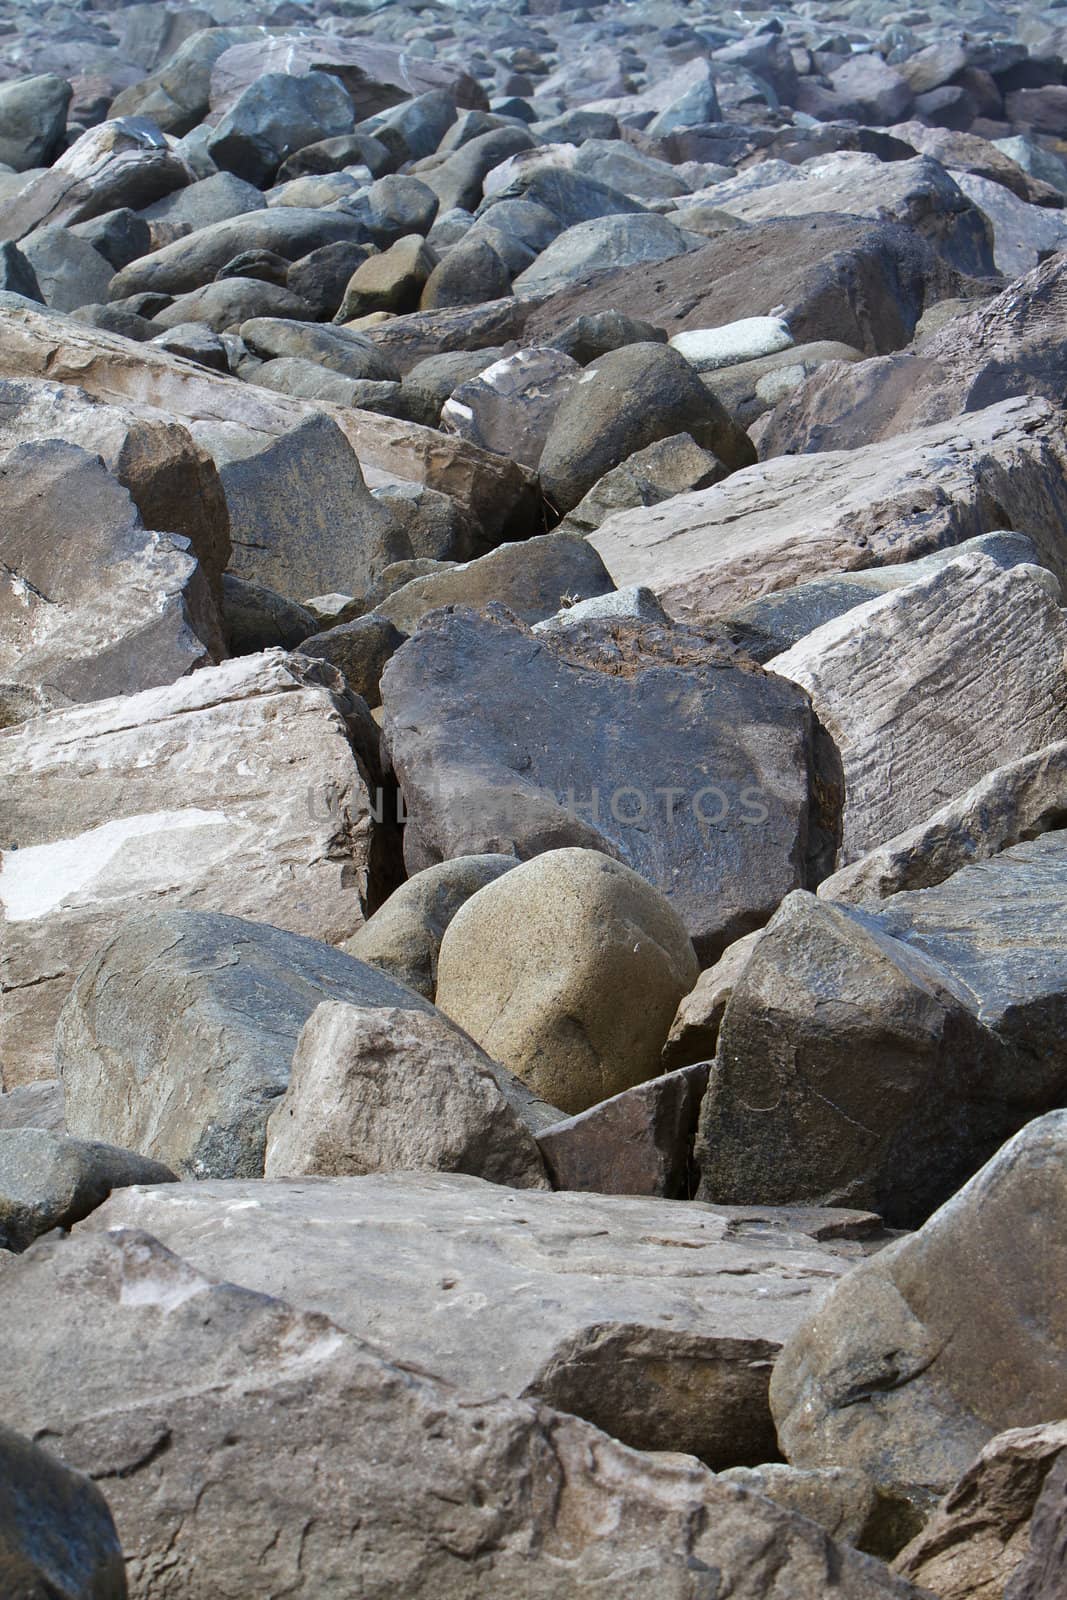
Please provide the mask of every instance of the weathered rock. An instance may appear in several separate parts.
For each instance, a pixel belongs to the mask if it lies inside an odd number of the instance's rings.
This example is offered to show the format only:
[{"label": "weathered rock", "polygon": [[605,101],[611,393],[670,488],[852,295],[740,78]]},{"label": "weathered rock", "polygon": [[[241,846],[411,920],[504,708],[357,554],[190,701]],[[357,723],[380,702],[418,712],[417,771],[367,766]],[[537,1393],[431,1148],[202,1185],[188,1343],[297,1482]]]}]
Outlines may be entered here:
[{"label": "weathered rock", "polygon": [[35,1127],[0,1131],[0,1248],[10,1251],[24,1251],[37,1237],[55,1227],[67,1229],[96,1209],[114,1189],[132,1184],[156,1184],[177,1181],[167,1167],[123,1149],[59,1135]]},{"label": "weathered rock", "polygon": [[455,857],[417,873],[394,891],[389,898],[343,946],[348,953],[375,966],[430,1000],[435,998],[440,944],[449,923],[463,904],[478,891],[518,865],[515,856],[489,855]]},{"label": "weathered rock", "polygon": [[667,343],[667,337],[664,330],[644,321],[627,316],[617,311],[608,310],[577,316],[554,336],[551,342],[553,346],[584,366],[610,351],[634,343]]},{"label": "weathered rock", "polygon": [[0,540],[0,572],[6,580],[0,594],[0,725],[20,720],[18,706],[27,691],[43,710],[166,685],[225,655],[219,618],[207,579],[183,537],[146,530],[129,495],[94,455],[57,439],[0,452],[0,478],[4,486],[5,512]]},{"label": "weathered rock", "polygon": [[[754,1464],[774,1448],[766,1397],[770,1368],[779,1347],[863,1251],[857,1240],[835,1237],[826,1212],[721,1212],[683,1202],[514,1190],[455,1174],[394,1174],[324,1180],[208,1183],[117,1193],[82,1226],[82,1233],[143,1227],[204,1270],[328,1315],[349,1333],[369,1339],[395,1359],[455,1383],[467,1397],[536,1397],[604,1427],[627,1445],[694,1453],[712,1465]],[[864,1234],[875,1220],[854,1212],[850,1232]],[[678,1250],[685,1252],[685,1275],[678,1272]]]},{"label": "weathered rock", "polygon": [[728,475],[728,469],[710,451],[701,449],[687,432],[664,438],[633,452],[618,466],[605,473],[570,511],[561,525],[561,530],[588,535],[613,513],[639,506],[655,505],[678,494],[712,486]]},{"label": "weathered rock", "polygon": [[[721,1573],[739,1600],[765,1600],[763,1561],[753,1569],[753,1541],[797,1600],[917,1600],[917,1592],[877,1564],[832,1544],[809,1523],[712,1477],[692,1462],[642,1457],[582,1422],[531,1401],[473,1403],[425,1375],[397,1367],[323,1317],[205,1277],[148,1236],[127,1233],[41,1247],[5,1270],[4,1336],[14,1369],[25,1375],[8,1402],[12,1419],[31,1432],[47,1432],[57,1455],[104,1475],[126,1553],[133,1600],[148,1600],[160,1572],[190,1600],[210,1600],[236,1575],[278,1590],[300,1584],[327,1600],[350,1593],[354,1571],[368,1600],[384,1600],[400,1580],[413,1600],[458,1600],[521,1585],[532,1600],[606,1584],[622,1600],[636,1600],[653,1583],[691,1589],[694,1566]],[[79,1348],[77,1379],[68,1356],[75,1337]],[[474,1553],[493,1544],[491,1567]],[[323,1480],[323,1459],[332,1461],[336,1475]],[[206,1471],[217,1487],[200,1493]]]},{"label": "weathered rock", "polygon": [[695,987],[681,1002],[671,1026],[663,1052],[664,1069],[669,1073],[696,1063],[710,1063],[716,1052],[720,1027],[726,1007],[754,949],[762,934],[761,929],[740,938],[728,946],[715,964],[702,972]]},{"label": "weathered rock", "polygon": [[570,1118],[541,1129],[537,1141],[555,1189],[617,1194],[637,1194],[687,1200],[696,1189],[692,1153],[701,1099],[708,1082],[709,1064],[685,1067],[624,1091]]},{"label": "weathered rock", "polygon": [[380,681],[385,664],[407,637],[392,622],[375,612],[329,629],[302,637],[300,648],[302,654],[328,661],[342,673],[350,688],[372,708],[381,704]]},{"label": "weathered rock", "polygon": [[523,326],[532,309],[528,303],[505,297],[474,306],[438,309],[394,318],[366,331],[366,337],[392,361],[398,371],[406,375],[422,361],[437,355],[463,351],[486,352],[486,364],[497,358],[504,343],[521,339]]},{"label": "weathered rock", "polygon": [[603,475],[639,449],[684,431],[731,469],[747,466],[755,456],[750,442],[706,388],[683,357],[663,344],[637,344],[607,353],[585,369],[581,383],[571,389],[558,408],[541,456],[540,473],[547,496],[564,513],[574,507]]},{"label": "weathered rock", "polygon": [[319,620],[309,609],[286,600],[273,591],[240,579],[231,573],[223,577],[223,622],[228,650],[231,655],[247,655],[273,648],[293,651],[318,630]]},{"label": "weathered rock", "polygon": [[162,1161],[190,1178],[262,1175],[268,1117],[285,1093],[301,1028],[322,1001],[335,1000],[377,1008],[432,1008],[381,972],[323,944],[265,925],[214,914],[166,911],[128,917],[97,950],[79,975],[62,1011],[56,1031],[56,1059],[64,1084],[67,1127],[78,1136],[106,1138]]},{"label": "weathered rock", "polygon": [[1054,1600],[1058,1589],[1062,1589],[1066,1561],[1064,1547],[1064,1516],[1067,1485],[1067,1467],[1062,1454],[1048,1475],[1032,1516],[1030,1532],[1030,1549],[1005,1592],[1005,1600]]},{"label": "weathered rock", "polygon": [[[406,802],[405,855],[410,871],[453,856],[499,851],[524,858],[563,846],[593,847],[633,868],[665,894],[684,919],[702,960],[714,960],[726,943],[764,922],[781,898],[823,859],[833,827],[833,778],[817,755],[808,698],[792,685],[739,665],[700,635],[660,624],[616,618],[533,635],[504,614],[459,612],[429,619],[389,662],[383,677],[384,737]],[[812,804],[809,786],[817,770],[818,799]],[[590,740],[589,729],[608,731]]]},{"label": "weathered rock", "polygon": [[546,1100],[572,1115],[654,1076],[671,1016],[700,971],[683,922],[658,892],[628,868],[595,850],[548,850],[481,889],[457,911],[446,930],[439,954],[437,1004],[488,1052]]},{"label": "weathered rock", "polygon": [[6,1093],[0,1093],[0,1130],[32,1128],[60,1135],[66,1134],[65,1126],[62,1082],[57,1078],[22,1085]]},{"label": "weathered rock", "polygon": [[405,312],[415,309],[423,286],[434,270],[436,258],[419,234],[413,233],[402,238],[381,253],[371,256],[357,268],[348,283],[335,320],[342,323],[376,311]]},{"label": "weathered rock", "polygon": [[455,388],[442,408],[440,427],[536,470],[559,406],[582,376],[579,365],[558,350],[544,349],[522,349],[491,364],[473,378]]},{"label": "weathered rock", "polygon": [[35,230],[20,241],[20,250],[33,272],[44,303],[54,310],[69,312],[85,304],[105,300],[113,273],[111,265],[88,240],[80,238],[64,227],[48,226]]},{"label": "weathered rock", "polygon": [[1001,1600],[1009,1583],[1029,1554],[1033,1514],[1051,1473],[1061,1459],[1067,1461],[1067,1423],[1055,1422],[1029,1428],[1007,1430],[990,1441],[946,1497],[922,1532],[899,1553],[894,1569],[937,1594],[940,1600]]},{"label": "weathered rock", "polygon": [[293,322],[287,317],[263,317],[251,319],[241,325],[240,336],[250,351],[265,360],[290,357],[315,360],[328,369],[355,379],[392,380],[398,375],[388,357],[380,353],[370,340],[354,330]]},{"label": "weathered rock", "polygon": [[288,73],[265,73],[250,84],[223,115],[207,142],[207,149],[220,170],[230,171],[245,181],[265,188],[284,158],[305,145],[351,132],[356,116],[351,99],[336,78],[325,73],[311,71],[299,76]]},{"label": "weathered rock", "polygon": [[377,856],[369,778],[352,753],[349,730],[367,752],[366,714],[326,664],[270,652],[201,671],[169,687],[56,713],[0,732],[0,769],[7,794],[0,889],[3,912],[2,960],[7,994],[2,1022],[3,1086],[52,1075],[51,1036],[59,1009],[84,963],[119,918],[152,895],[156,903],[242,915],[336,942],[356,931],[376,895]]},{"label": "weathered rock", "polygon": [[211,283],[176,298],[153,318],[156,328],[170,329],[185,324],[201,324],[217,333],[236,330],[254,319],[267,318],[287,319],[293,322],[311,322],[315,315],[314,308],[284,288],[255,278],[238,276]]},{"label": "weathered rock", "polygon": [[584,538],[572,533],[558,532],[520,543],[503,545],[476,560],[414,578],[379,602],[376,609],[406,634],[413,634],[424,616],[445,605],[478,606],[492,601],[501,602],[523,622],[532,623],[554,615],[566,600],[579,600],[611,591],[612,583],[599,557]]},{"label": "weathered rock", "polygon": [[1064,1415],[1064,1160],[1067,1114],[1058,1110],[1028,1125],[917,1233],[894,1244],[850,1273],[785,1345],[772,1376],[771,1398],[782,1448],[796,1466],[857,1466],[904,1506],[923,1515],[948,1491],[995,1434]]},{"label": "weathered rock", "polygon": [[140,214],[149,226],[153,248],[158,249],[209,225],[265,209],[266,203],[259,190],[228,172],[216,173],[171,193],[143,208]]},{"label": "weathered rock", "polygon": [[1067,510],[1061,449],[1046,403],[1018,398],[864,448],[776,459],[737,473],[711,489],[680,496],[660,506],[612,515],[590,538],[618,586],[640,583],[652,588],[672,615],[693,624],[711,619],[772,590],[821,576],[907,560],[1011,524],[1030,533],[1045,562],[1058,575],[1067,576],[1059,530]]},{"label": "weathered rock", "polygon": [[66,126],[67,111],[72,95],[71,83],[54,74],[44,74],[5,83],[0,88],[0,162],[20,173],[49,164],[59,152]]},{"label": "weathered rock", "polygon": [[986,556],[968,554],[948,563],[933,575],[871,601],[826,624],[766,665],[809,690],[816,713],[840,753],[845,791],[839,862],[843,867],[923,818],[994,768],[1067,736],[1067,620],[1031,567],[1000,568]]},{"label": "weathered rock", "polygon": [[553,294],[592,273],[656,264],[685,253],[693,244],[693,239],[665,217],[654,214],[620,214],[591,218],[567,228],[541,252],[536,261],[517,276],[514,282],[514,292],[521,298]]},{"label": "weathered rock", "polygon": [[6,1594],[14,1597],[62,1596],[64,1600],[128,1600],[122,1552],[108,1503],[88,1477],[65,1466],[55,1455],[5,1426],[0,1427],[0,1578]]},{"label": "weathered rock", "polygon": [[43,293],[30,263],[18,248],[9,241],[0,245],[0,289],[5,295],[10,294],[18,295],[24,299],[44,303]]},{"label": "weathered rock", "polygon": [[522,1119],[523,1089],[442,1016],[395,1006],[326,1002],[318,1006],[303,1027],[293,1058],[288,1087],[268,1119],[264,1171],[267,1178],[319,1175],[331,1177],[420,1170],[459,1172],[522,1189],[550,1187],[531,1131]]},{"label": "weathered rock", "polygon": [[879,1508],[876,1490],[864,1473],[844,1468],[800,1469],[781,1463],[767,1463],[753,1468],[737,1466],[719,1474],[719,1479],[762,1495],[779,1505],[815,1522],[842,1543],[869,1550],[871,1537],[876,1535]]},{"label": "weathered rock", "polygon": [[1014,280],[1032,270],[1050,252],[1067,248],[1067,221],[1061,212],[1030,204],[1014,195],[1002,185],[982,176],[958,172],[955,177],[959,187],[988,218],[994,232],[994,258],[997,271]]}]

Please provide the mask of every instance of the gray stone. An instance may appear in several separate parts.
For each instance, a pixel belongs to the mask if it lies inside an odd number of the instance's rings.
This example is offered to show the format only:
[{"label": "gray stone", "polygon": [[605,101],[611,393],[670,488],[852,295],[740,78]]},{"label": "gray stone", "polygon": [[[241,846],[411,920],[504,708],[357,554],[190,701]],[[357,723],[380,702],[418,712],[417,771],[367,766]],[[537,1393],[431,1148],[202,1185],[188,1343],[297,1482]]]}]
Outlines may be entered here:
[{"label": "gray stone", "polygon": [[303,637],[299,647],[303,654],[328,661],[342,673],[350,688],[362,698],[372,709],[381,704],[380,679],[386,663],[407,637],[386,617],[371,613],[330,629]]},{"label": "gray stone", "polygon": [[554,293],[593,273],[655,263],[680,255],[692,247],[693,240],[665,217],[654,214],[629,215],[619,214],[594,218],[565,229],[514,282],[514,293],[524,298]]},{"label": "gray stone", "polygon": [[429,275],[420,299],[420,309],[430,311],[474,305],[508,296],[511,289],[512,272],[485,237],[464,238],[452,247]]},{"label": "gray stone", "polygon": [[87,240],[79,237],[65,227],[49,226],[36,230],[21,240],[20,250],[32,269],[44,301],[52,309],[67,312],[89,303],[100,302],[106,298],[113,273],[111,263]]},{"label": "gray stone", "polygon": [[377,255],[372,255],[357,268],[348,283],[335,320],[342,323],[376,312],[402,313],[416,309],[424,285],[436,266],[437,258],[419,234],[413,233],[403,237]]},{"label": "gray stone", "polygon": [[0,1130],[33,1128],[60,1135],[65,1134],[65,1125],[62,1082],[58,1078],[21,1085],[7,1093],[0,1093]]},{"label": "gray stone", "polygon": [[264,188],[284,159],[302,146],[350,132],[356,117],[351,99],[336,78],[313,70],[300,76],[283,73],[266,73],[249,85],[216,125],[206,145],[217,167]]},{"label": "gray stone", "polygon": [[847,1545],[868,1549],[876,1527],[879,1508],[877,1492],[865,1473],[845,1468],[800,1469],[781,1463],[767,1463],[754,1468],[740,1467],[728,1469],[718,1475],[720,1479],[764,1496],[780,1506],[814,1521],[835,1539]]},{"label": "gray stone", "polygon": [[247,655],[273,648],[294,650],[319,629],[319,620],[309,609],[287,600],[273,591],[239,578],[232,573],[223,576],[223,622],[228,651],[232,655]]},{"label": "gray stone", "polygon": [[15,1600],[62,1596],[62,1600],[128,1600],[122,1550],[108,1505],[99,1489],[83,1474],[64,1465],[50,1449],[39,1447],[4,1425],[0,1429],[0,1579],[5,1593]]},{"label": "gray stone", "polygon": [[561,529],[587,535],[594,532],[613,512],[657,504],[678,494],[710,487],[728,476],[728,470],[715,455],[697,445],[689,433],[679,433],[656,441],[632,453],[616,467],[605,473],[569,512],[561,525]]},{"label": "gray stone", "polygon": [[0,88],[0,161],[19,173],[49,164],[59,152],[66,125],[68,108],[72,95],[71,83],[54,74],[48,73],[4,83]]},{"label": "gray stone", "polygon": [[1002,185],[986,177],[958,171],[955,176],[959,187],[990,221],[994,235],[994,258],[997,270],[1010,279],[1021,277],[1035,267],[1049,252],[1067,249],[1067,223],[1061,211],[1030,204],[1014,195]]},{"label": "gray stone", "polygon": [[439,426],[536,470],[559,405],[579,380],[581,367],[557,349],[522,349],[486,366],[478,375],[457,387],[443,405]]},{"label": "gray stone", "polygon": [[370,340],[354,330],[303,323],[296,324],[284,318],[263,317],[251,319],[240,326],[240,336],[250,351],[267,361],[285,357],[312,360],[329,370],[350,378],[391,381],[397,377],[397,371],[387,355],[379,351]]},{"label": "gray stone", "polygon": [[100,1205],[114,1189],[134,1184],[156,1184],[178,1181],[165,1165],[107,1144],[93,1143],[32,1127],[0,1131],[0,1248],[16,1252],[26,1249],[34,1239],[56,1227],[68,1229]]},{"label": "gray stone", "polygon": [[1057,1592],[1063,1588],[1065,1567],[1064,1534],[1065,1503],[1067,1499],[1067,1464],[1062,1453],[1050,1471],[1034,1510],[1030,1528],[1030,1548],[1005,1591],[1005,1600],[1055,1600]]},{"label": "gray stone", "polygon": [[728,1003],[762,934],[761,929],[740,938],[728,946],[715,964],[702,972],[694,988],[680,1003],[663,1050],[663,1063],[666,1071],[674,1071],[693,1064],[711,1062],[716,1052],[721,1022]]},{"label": "gray stone", "polygon": [[188,323],[202,323],[217,333],[236,330],[254,319],[285,319],[291,322],[314,322],[315,309],[287,289],[254,277],[229,277],[176,297],[164,310],[157,312],[153,320],[156,328],[169,329]]}]

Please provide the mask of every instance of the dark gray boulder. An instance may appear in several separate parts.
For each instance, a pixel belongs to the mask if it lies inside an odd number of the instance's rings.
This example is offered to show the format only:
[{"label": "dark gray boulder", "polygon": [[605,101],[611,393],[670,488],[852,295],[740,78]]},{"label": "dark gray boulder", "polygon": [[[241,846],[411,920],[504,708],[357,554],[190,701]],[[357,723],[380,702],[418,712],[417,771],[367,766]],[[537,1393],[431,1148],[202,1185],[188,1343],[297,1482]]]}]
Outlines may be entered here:
[{"label": "dark gray boulder", "polygon": [[124,1600],[128,1594],[122,1550],[107,1501],[89,1477],[63,1463],[56,1455],[5,1426],[0,1426],[0,1589],[12,1600]]},{"label": "dark gray boulder", "polygon": [[270,72],[252,82],[218,123],[208,141],[208,151],[218,167],[260,187],[265,187],[286,157],[303,146],[350,132],[356,120],[351,98],[335,77],[313,70],[301,76]]},{"label": "dark gray boulder", "polygon": [[134,1184],[154,1184],[178,1181],[165,1165],[109,1145],[81,1140],[35,1128],[0,1130],[0,1248],[16,1252],[27,1248],[37,1237],[57,1226],[67,1230],[102,1203],[114,1189]]}]

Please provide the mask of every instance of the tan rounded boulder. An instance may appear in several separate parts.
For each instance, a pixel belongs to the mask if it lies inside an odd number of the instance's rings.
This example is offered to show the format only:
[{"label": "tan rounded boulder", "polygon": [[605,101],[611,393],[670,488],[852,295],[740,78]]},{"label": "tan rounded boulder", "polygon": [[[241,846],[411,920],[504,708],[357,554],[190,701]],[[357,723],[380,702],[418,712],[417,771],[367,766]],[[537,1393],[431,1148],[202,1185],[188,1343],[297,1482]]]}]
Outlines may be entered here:
[{"label": "tan rounded boulder", "polygon": [[522,864],[469,898],[448,926],[440,952],[437,1006],[462,1026],[492,1056],[548,1100],[572,1115],[660,1073],[659,1055],[679,1001],[694,985],[700,970],[684,924],[660,892],[627,867],[593,850],[573,848],[548,852]]}]

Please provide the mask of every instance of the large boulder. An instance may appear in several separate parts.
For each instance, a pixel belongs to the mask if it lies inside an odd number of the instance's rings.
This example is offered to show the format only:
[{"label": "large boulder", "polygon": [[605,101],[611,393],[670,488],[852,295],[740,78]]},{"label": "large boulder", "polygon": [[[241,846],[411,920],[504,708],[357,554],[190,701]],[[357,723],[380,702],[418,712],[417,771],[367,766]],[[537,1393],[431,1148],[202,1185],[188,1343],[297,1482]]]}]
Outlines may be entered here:
[{"label": "large boulder", "polygon": [[167,1163],[182,1175],[199,1178],[262,1175],[268,1117],[288,1086],[291,1065],[301,1028],[321,1001],[334,1000],[381,1009],[413,1008],[430,1014],[432,1007],[386,975],[325,944],[269,926],[211,913],[160,911],[126,918],[83,967],[60,1015],[55,1038],[56,1062],[63,1080],[67,1126],[77,1136],[110,1141]]},{"label": "large boulder", "polygon": [[1,1025],[4,1087],[53,1074],[51,1041],[56,1017],[82,966],[119,918],[151,896],[157,903],[259,918],[296,932],[337,942],[354,932],[378,895],[375,811],[382,812],[350,739],[372,760],[374,728],[331,667],[274,651],[208,668],[169,686],[55,713],[0,731],[0,771],[7,798],[0,869],[1,953],[7,995]]},{"label": "large boulder", "polygon": [[521,299],[552,294],[593,273],[641,266],[645,268],[680,255],[693,247],[693,238],[665,217],[655,213],[628,214],[621,213],[580,222],[560,233],[514,281],[514,291]]},{"label": "large boulder", "polygon": [[437,1000],[442,1010],[543,1098],[571,1115],[657,1074],[661,1049],[679,1001],[695,982],[699,970],[685,926],[660,893],[626,867],[597,851],[570,849],[545,852],[481,889],[456,912],[445,933],[439,957]]},{"label": "large boulder", "polygon": [[351,99],[336,77],[314,71],[298,76],[288,73],[265,73],[250,84],[216,124],[207,141],[207,149],[217,167],[264,188],[284,159],[304,146],[352,131],[356,115]]},{"label": "large boulder", "polygon": [[654,590],[674,617],[697,624],[786,585],[872,566],[898,563],[1009,525],[1027,530],[1045,562],[1058,576],[1067,577],[1062,529],[1067,513],[1067,459],[1051,406],[1042,401],[1018,398],[864,447],[804,456],[784,456],[734,474],[719,485],[651,507],[610,516],[590,538],[618,586],[643,583]]},{"label": "large boulder", "polygon": [[[351,1595],[354,1573],[366,1600],[386,1600],[401,1584],[411,1600],[487,1600],[505,1585],[538,1600],[605,1586],[624,1600],[638,1600],[652,1584],[692,1591],[694,1570],[721,1574],[739,1600],[766,1600],[765,1560],[794,1600],[918,1600],[918,1592],[877,1563],[836,1545],[805,1520],[715,1479],[693,1462],[641,1456],[581,1421],[534,1402],[498,1399],[475,1403],[425,1374],[397,1366],[325,1317],[208,1277],[143,1234],[125,1232],[42,1246],[5,1270],[2,1318],[5,1347],[19,1382],[8,1389],[7,1412],[13,1424],[48,1437],[57,1457],[104,1476],[127,1560],[132,1600],[148,1600],[163,1580],[189,1600],[214,1600],[227,1587],[242,1592],[304,1588],[325,1600]],[[99,1598],[121,1600],[120,1585]]]},{"label": "large boulder", "polygon": [[31,1442],[5,1425],[0,1428],[0,1580],[5,1594],[16,1600],[61,1596],[63,1600],[128,1600],[122,1549],[106,1499],[88,1476],[65,1465],[51,1450]]},{"label": "large boulder", "polygon": [[932,1509],[997,1433],[1064,1416],[1067,1406],[1064,1297],[1067,1112],[1055,1111],[1030,1124],[1005,1145],[979,1174],[920,1229],[861,1265],[832,1291],[785,1345],[772,1376],[771,1397],[781,1445],[790,1461],[801,1466],[844,1465],[864,1469],[884,1491],[920,1516]]},{"label": "large boulder", "polygon": [[788,890],[823,876],[835,826],[836,786],[804,692],[727,655],[703,636],[663,623],[608,616],[534,634],[504,613],[459,611],[432,615],[390,661],[382,678],[383,734],[405,802],[405,858],[412,871],[455,856],[500,852],[526,858],[563,846],[594,847],[630,866],[665,895],[682,917],[703,961],[714,959],[725,943],[765,921]]},{"label": "large boulder", "polygon": [[546,494],[561,512],[570,511],[603,475],[638,450],[670,436],[684,432],[731,469],[748,466],[756,455],[746,435],[728,416],[682,355],[663,344],[642,343],[607,352],[584,370],[581,383],[570,389],[557,409],[540,458],[540,475]]}]

